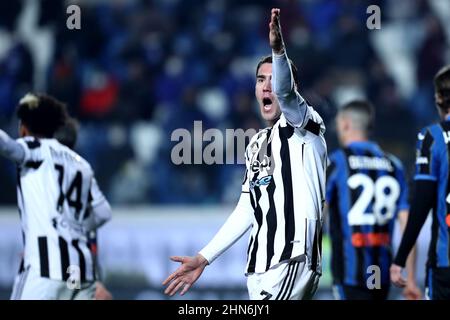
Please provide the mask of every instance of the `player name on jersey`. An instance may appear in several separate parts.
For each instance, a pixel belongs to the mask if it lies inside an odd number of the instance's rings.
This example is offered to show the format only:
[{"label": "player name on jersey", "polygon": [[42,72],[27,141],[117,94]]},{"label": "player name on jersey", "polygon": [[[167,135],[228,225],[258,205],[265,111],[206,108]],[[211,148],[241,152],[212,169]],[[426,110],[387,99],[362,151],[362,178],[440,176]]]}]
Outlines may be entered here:
[{"label": "player name on jersey", "polygon": [[348,159],[350,168],[353,170],[363,169],[372,170],[385,170],[391,173],[394,169],[391,162],[385,158],[376,157],[362,156],[351,155]]}]

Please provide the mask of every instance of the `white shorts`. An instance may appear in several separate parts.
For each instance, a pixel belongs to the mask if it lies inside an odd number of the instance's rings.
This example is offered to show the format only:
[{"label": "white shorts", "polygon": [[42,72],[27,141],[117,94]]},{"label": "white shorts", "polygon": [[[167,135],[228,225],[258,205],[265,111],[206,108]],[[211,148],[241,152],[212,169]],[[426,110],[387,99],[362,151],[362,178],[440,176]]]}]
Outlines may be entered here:
[{"label": "white shorts", "polygon": [[96,286],[95,282],[80,284],[79,289],[71,289],[69,285],[64,281],[54,280],[40,276],[33,268],[28,267],[22,272],[17,275],[14,282],[13,290],[11,296],[11,300],[93,300],[95,292]]},{"label": "white shorts", "polygon": [[272,269],[270,269],[264,273],[256,273],[248,275],[247,284],[250,300],[306,300],[311,299],[317,289],[320,276],[320,274],[308,268],[308,257],[302,256],[297,259],[284,262]]}]

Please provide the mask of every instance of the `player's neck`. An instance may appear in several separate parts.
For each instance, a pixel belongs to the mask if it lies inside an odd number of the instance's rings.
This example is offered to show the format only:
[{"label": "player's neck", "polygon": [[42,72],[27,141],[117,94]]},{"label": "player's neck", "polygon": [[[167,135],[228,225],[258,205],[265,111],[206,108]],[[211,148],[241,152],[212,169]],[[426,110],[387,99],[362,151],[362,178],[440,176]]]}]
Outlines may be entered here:
[{"label": "player's neck", "polygon": [[364,135],[360,133],[353,133],[355,134],[351,134],[347,137],[346,137],[344,141],[344,145],[347,146],[353,143],[358,142],[367,142],[369,141],[367,137],[367,136]]}]

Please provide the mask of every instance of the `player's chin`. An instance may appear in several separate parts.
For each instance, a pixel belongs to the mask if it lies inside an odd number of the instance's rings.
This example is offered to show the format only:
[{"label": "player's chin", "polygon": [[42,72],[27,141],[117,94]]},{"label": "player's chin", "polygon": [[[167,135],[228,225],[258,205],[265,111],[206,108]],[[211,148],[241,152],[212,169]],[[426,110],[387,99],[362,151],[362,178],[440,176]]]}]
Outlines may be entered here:
[{"label": "player's chin", "polygon": [[263,107],[261,109],[261,114],[264,120],[270,122],[275,120],[280,116],[280,112],[275,108],[268,109]]}]

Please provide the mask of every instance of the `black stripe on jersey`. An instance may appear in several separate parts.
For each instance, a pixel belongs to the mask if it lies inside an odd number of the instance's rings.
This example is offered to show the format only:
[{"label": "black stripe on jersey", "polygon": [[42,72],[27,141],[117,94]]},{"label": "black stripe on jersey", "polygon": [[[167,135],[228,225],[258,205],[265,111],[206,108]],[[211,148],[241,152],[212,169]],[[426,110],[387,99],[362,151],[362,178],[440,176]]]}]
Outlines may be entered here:
[{"label": "black stripe on jersey", "polygon": [[311,259],[311,263],[312,269],[316,271],[319,253],[320,249],[319,248],[319,244],[318,242],[322,240],[318,238],[321,237],[319,228],[320,228],[318,223],[314,231],[313,244],[313,248]]},{"label": "black stripe on jersey", "polygon": [[20,264],[18,273],[22,273],[25,269],[24,264],[24,258],[22,257]]},{"label": "black stripe on jersey", "polygon": [[320,124],[319,124],[314,121],[310,119],[309,119],[307,123],[304,128],[306,130],[316,135],[319,135],[320,133]]},{"label": "black stripe on jersey", "polygon": [[[363,270],[364,262],[364,253],[363,248],[357,248],[353,247],[354,252],[355,250],[357,268],[356,273],[356,279],[357,283],[364,283],[365,270]],[[354,153],[348,148],[344,148],[344,152],[346,156],[346,162],[348,170],[348,175],[347,179],[354,175],[359,172],[351,168],[349,164],[349,157]],[[360,190],[361,188],[356,189],[352,189],[349,187],[351,199],[351,205],[353,206],[359,198],[361,192]],[[351,228],[352,234],[361,232],[361,226],[352,226]]]},{"label": "black stripe on jersey", "polygon": [[32,140],[30,140],[26,139],[25,142],[27,145],[29,149],[35,149],[40,147],[41,145],[40,140],[35,137],[34,136]]},{"label": "black stripe on jersey", "polygon": [[[355,279],[358,284],[364,284],[365,282],[365,278],[366,270],[364,270],[365,262],[364,256],[364,252],[365,248],[363,247],[353,247],[354,251],[355,249],[357,263],[356,264],[356,275]],[[358,226],[352,226],[351,231],[352,229],[352,234],[357,233],[362,233],[362,231],[361,226],[357,225]]]},{"label": "black stripe on jersey", "polygon": [[[84,212],[83,219],[84,220],[85,220],[90,216],[92,209],[91,211],[89,207],[87,207]],[[88,203],[91,203],[93,201],[93,197],[91,192],[89,189],[88,196]]]},{"label": "black stripe on jersey", "polygon": [[293,273],[293,277],[291,285],[288,293],[285,299],[288,300],[290,297],[292,293],[292,291],[295,285],[295,283],[297,276],[298,270],[300,263],[299,261],[296,261]]},{"label": "black stripe on jersey", "polygon": [[[381,250],[379,246],[374,246],[367,250],[363,250],[364,254],[370,254],[370,257],[371,256],[369,260],[371,265],[381,266],[380,261],[380,250]],[[374,185],[380,176],[381,171],[377,170],[368,170],[368,175],[374,183]],[[368,157],[373,158],[375,157],[380,158],[380,156],[378,156],[374,153],[370,151],[367,151],[363,154]],[[372,228],[372,232],[379,232],[382,227],[376,223],[375,223]],[[383,158],[388,159],[391,164],[394,169],[395,167],[391,160],[389,158],[383,156]],[[374,201],[370,201],[372,202],[372,206],[374,205]],[[386,226],[390,225],[389,224],[389,223],[385,225]],[[391,261],[389,261],[389,266],[391,263]],[[391,173],[395,173],[395,169],[394,171]],[[365,270],[363,273],[366,274]],[[373,206],[372,208],[372,213],[373,211]]]},{"label": "black stripe on jersey", "polygon": [[70,265],[69,254],[68,248],[68,244],[66,240],[59,236],[58,238],[59,244],[61,262],[61,266],[62,278],[65,282],[70,276],[69,271],[68,269]]},{"label": "black stripe on jersey", "polygon": [[39,168],[43,162],[44,161],[26,161],[24,165],[25,167],[35,169],[35,170]]},{"label": "black stripe on jersey", "polygon": [[294,214],[293,195],[292,176],[290,154],[288,139],[294,134],[294,128],[290,126],[283,127],[279,126],[279,132],[281,144],[280,152],[281,162],[281,171],[284,190],[284,207],[285,229],[285,246],[279,261],[283,261],[291,258],[293,247],[293,242],[295,235],[295,223]]},{"label": "black stripe on jersey", "polygon": [[333,202],[328,205],[330,205],[329,210],[330,217],[329,220],[329,226],[332,244],[331,257],[331,268],[333,279],[334,284],[339,284],[343,283],[344,279],[345,272],[345,268],[343,239],[344,239],[342,226],[342,222],[340,208],[340,198],[338,194],[338,189],[335,187],[333,197],[332,195]]},{"label": "black stripe on jersey", "polygon": [[[266,272],[270,267],[272,258],[274,254],[274,250],[275,236],[277,225],[277,221],[275,205],[274,200],[274,194],[276,187],[275,181],[273,178],[267,188],[267,191],[269,199],[269,209],[266,215],[266,219],[268,232],[267,239],[267,251]],[[272,146],[270,141],[267,148],[267,155],[273,162],[272,153]],[[267,134],[267,140],[269,140],[271,130],[269,130]],[[274,163],[269,164],[273,167]]]},{"label": "black stripe on jersey", "polygon": [[83,253],[79,246],[79,241],[78,239],[76,240],[72,240],[72,245],[76,250],[79,256],[79,262],[80,274],[80,278],[81,282],[87,281],[86,280],[86,267],[85,258]]},{"label": "black stripe on jersey", "polygon": [[250,250],[252,247],[254,239],[253,236],[251,236],[248,247],[247,252],[247,260],[249,260]]},{"label": "black stripe on jersey", "polygon": [[38,245],[39,249],[40,263],[41,277],[49,277],[49,257],[48,252],[47,237],[45,236],[40,236],[42,237],[38,237]]},{"label": "black stripe on jersey", "polygon": [[293,268],[293,262],[295,261],[290,261],[288,265],[288,270],[286,275],[284,279],[280,290],[278,294],[275,299],[275,300],[279,300],[281,295],[283,294],[288,278],[290,278],[291,273]]},{"label": "black stripe on jersey", "polygon": [[246,168],[244,176],[244,181],[243,179],[242,185],[243,185],[247,182],[248,176],[248,171]]},{"label": "black stripe on jersey", "polygon": [[431,165],[431,148],[434,142],[434,139],[428,129],[425,134],[425,136],[421,146],[420,152],[420,156],[423,157],[427,158],[427,163],[419,164],[419,174],[429,174],[432,172],[430,171]]},{"label": "black stripe on jersey", "polygon": [[[254,239],[253,248],[250,255],[250,259],[247,272],[251,273],[255,272],[256,260],[256,256],[258,249],[258,238],[259,234],[263,221],[263,215],[262,210],[259,204],[259,200],[260,200],[262,194],[259,188],[255,186],[254,191],[255,196],[255,200],[254,202],[252,195],[251,198],[251,203],[254,210],[255,219],[256,219],[258,225],[257,228],[258,228]],[[255,181],[258,175],[254,175],[253,181]]]},{"label": "black stripe on jersey", "polygon": [[292,269],[290,274],[289,277],[286,288],[283,293],[279,299],[282,300],[288,299],[289,297],[289,295],[285,296],[290,292],[291,292],[293,283],[295,283],[291,280],[295,279],[293,280],[295,281],[296,273],[299,261],[292,261],[291,263]]}]

